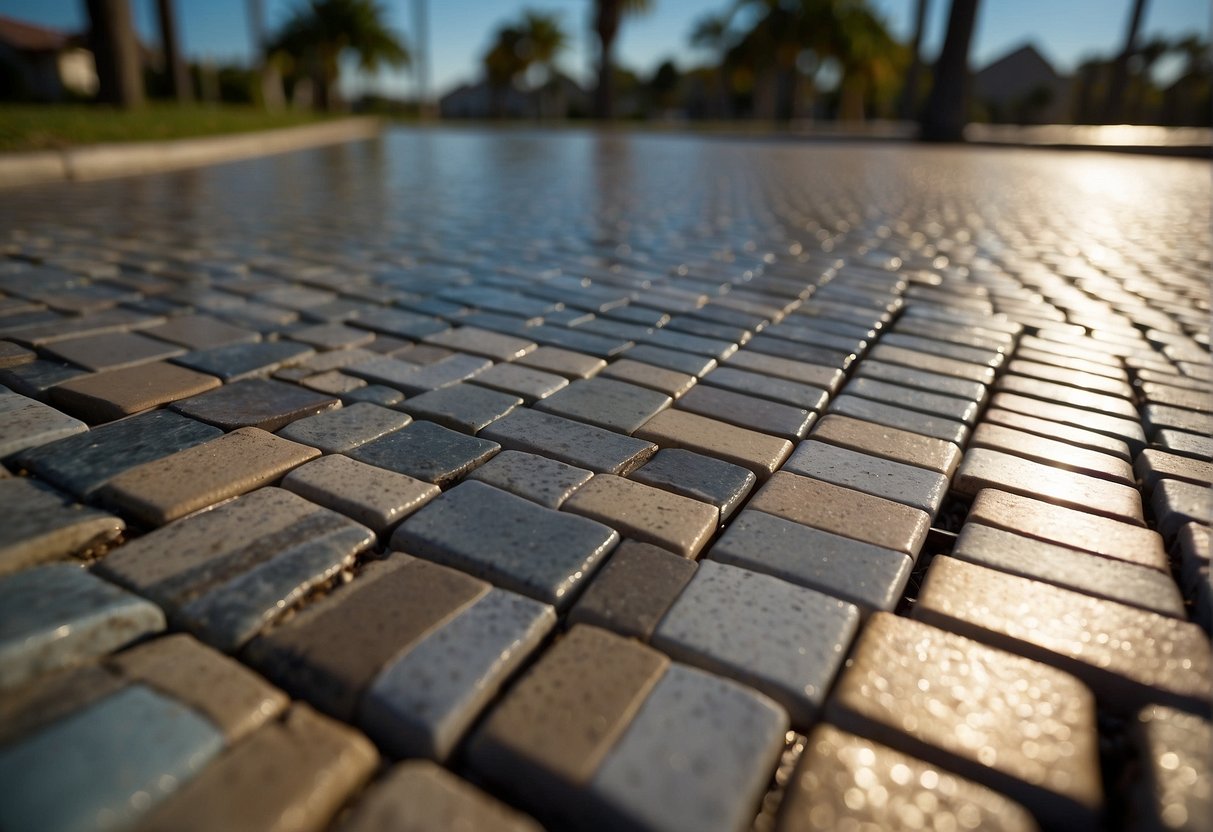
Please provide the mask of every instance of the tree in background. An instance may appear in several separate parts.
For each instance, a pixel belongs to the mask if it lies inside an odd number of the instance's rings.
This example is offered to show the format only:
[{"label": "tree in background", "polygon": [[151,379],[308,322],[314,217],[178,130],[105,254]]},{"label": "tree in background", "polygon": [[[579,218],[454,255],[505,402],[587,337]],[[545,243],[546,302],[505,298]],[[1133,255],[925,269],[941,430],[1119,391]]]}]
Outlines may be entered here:
[{"label": "tree in background", "polygon": [[145,101],[138,42],[134,31],[131,12],[128,0],[86,0],[85,5],[90,24],[89,40],[96,64],[99,84],[97,101],[129,109],[141,107]]},{"label": "tree in background", "polygon": [[595,0],[594,11],[594,30],[599,43],[597,78],[597,85],[594,96],[594,115],[601,120],[613,118],[614,108],[614,67],[613,46],[623,18],[629,14],[643,13],[651,7],[650,0]]},{"label": "tree in background", "polygon": [[1113,62],[1112,70],[1104,112],[1104,123],[1118,123],[1123,120],[1128,80],[1129,62],[1135,52],[1138,33],[1146,4],[1146,0],[1133,0],[1122,49]]},{"label": "tree in background", "polygon": [[354,54],[361,72],[376,72],[381,65],[402,66],[409,64],[410,55],[402,38],[387,25],[382,7],[374,0],[312,0],[296,8],[275,39],[269,51],[288,57],[296,73],[308,75],[314,86],[314,103],[318,110],[335,110],[340,104],[337,90],[341,57],[347,53]]},{"label": "tree in background", "polygon": [[904,120],[913,120],[917,115],[919,88],[919,79],[922,65],[921,56],[921,44],[924,32],[929,0],[916,0],[915,13],[915,25],[910,48],[910,61],[905,77],[899,109],[899,117]]},{"label": "tree in background", "polygon": [[493,100],[491,106],[495,117],[504,115],[505,97],[532,68],[542,68],[544,76],[539,83],[540,110],[544,110],[542,103],[544,89],[557,78],[556,60],[567,47],[568,37],[558,15],[526,10],[519,22],[505,25],[498,30],[493,42],[483,58],[483,64]]},{"label": "tree in background", "polygon": [[169,89],[172,97],[180,103],[190,103],[193,99],[193,89],[187,66],[183,57],[178,37],[174,9],[172,0],[156,0],[156,4],[166,76],[169,82]]},{"label": "tree in background", "polygon": [[951,0],[947,31],[944,43],[934,68],[934,82],[920,124],[920,138],[927,141],[962,141],[967,115],[968,57],[975,24],[979,0]]}]

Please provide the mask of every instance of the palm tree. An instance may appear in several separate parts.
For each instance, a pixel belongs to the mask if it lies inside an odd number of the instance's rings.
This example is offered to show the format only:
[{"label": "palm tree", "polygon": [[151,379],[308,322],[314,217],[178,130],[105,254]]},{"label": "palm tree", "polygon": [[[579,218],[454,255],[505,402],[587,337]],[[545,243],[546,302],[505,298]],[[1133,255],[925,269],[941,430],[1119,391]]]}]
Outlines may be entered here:
[{"label": "palm tree", "polygon": [[921,70],[921,43],[925,27],[925,22],[929,4],[929,0],[917,0],[915,10],[915,26],[911,44],[910,64],[907,70],[899,110],[899,116],[906,121],[915,118],[917,108],[919,77]]},{"label": "palm tree", "polygon": [[1121,51],[1113,62],[1111,79],[1105,106],[1104,119],[1105,123],[1119,123],[1123,118],[1126,93],[1128,82],[1128,64],[1135,51],[1138,32],[1146,4],[1146,0],[1133,0],[1125,37]]},{"label": "palm tree", "polygon": [[555,60],[567,46],[568,38],[556,15],[527,10],[519,23],[504,26],[498,30],[494,42],[483,58],[486,76],[493,98],[492,107],[495,116],[501,116],[506,92],[533,66],[543,67],[546,75],[545,84],[556,77]]},{"label": "palm tree", "polygon": [[546,112],[545,101],[548,89],[557,79],[556,60],[567,47],[569,38],[561,23],[559,15],[528,10],[523,15],[523,34],[528,47],[531,64],[543,68],[544,77],[537,92],[538,98],[538,114],[541,118]]},{"label": "palm tree", "polygon": [[900,55],[900,47],[890,34],[883,21],[864,3],[846,5],[836,11],[836,21],[838,36],[835,49],[837,58],[842,68],[841,96],[839,118],[846,121],[863,121],[865,116],[864,108],[868,93],[880,91],[896,78]]},{"label": "palm tree", "polygon": [[161,42],[166,70],[172,95],[178,102],[187,103],[193,99],[192,86],[186,65],[182,57],[177,31],[173,4],[172,0],[157,0],[156,5],[161,34]]},{"label": "palm tree", "polygon": [[623,17],[629,14],[643,13],[651,7],[651,0],[595,0],[594,21],[594,30],[599,42],[598,68],[597,86],[594,99],[595,116],[600,119],[609,119],[613,116],[614,94],[614,73],[613,46]]},{"label": "palm tree", "polygon": [[962,141],[965,126],[968,82],[968,55],[980,0],[951,0],[948,27],[943,46],[934,68],[934,81],[921,121],[920,138],[929,141]]},{"label": "palm tree", "polygon": [[138,44],[134,31],[131,12],[128,0],[86,0],[86,8],[90,22],[89,39],[96,63],[99,85],[98,98],[100,102],[130,109],[142,106],[145,99]]},{"label": "palm tree", "polygon": [[360,72],[375,72],[383,64],[400,67],[409,63],[410,55],[402,39],[385,24],[383,8],[374,0],[312,0],[297,7],[278,35],[271,51],[285,54],[294,60],[297,66],[310,75],[315,86],[317,109],[336,109],[340,61],[345,52],[354,53]]}]

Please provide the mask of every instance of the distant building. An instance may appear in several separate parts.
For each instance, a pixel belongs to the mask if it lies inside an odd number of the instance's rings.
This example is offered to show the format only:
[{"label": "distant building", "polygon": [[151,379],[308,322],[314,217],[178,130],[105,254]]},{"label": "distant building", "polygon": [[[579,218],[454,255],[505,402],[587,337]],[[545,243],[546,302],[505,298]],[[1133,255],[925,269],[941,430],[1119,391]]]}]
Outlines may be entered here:
[{"label": "distant building", "polygon": [[498,117],[517,119],[539,117],[562,118],[587,112],[589,104],[587,94],[575,81],[560,73],[553,80],[542,87],[524,91],[512,86],[496,91],[484,80],[472,85],[462,84],[439,99],[440,117],[456,119],[465,118],[480,119]]},{"label": "distant building", "polygon": [[996,60],[973,75],[973,95],[977,103],[984,107],[989,120],[998,123],[1038,124],[1070,122],[1072,108],[1070,79],[1060,75],[1033,45],[1027,44]]},{"label": "distant building", "polygon": [[83,47],[84,36],[72,35],[9,18],[0,16],[0,98],[10,100],[59,101],[71,95],[90,96],[97,91],[98,81],[93,54]]}]

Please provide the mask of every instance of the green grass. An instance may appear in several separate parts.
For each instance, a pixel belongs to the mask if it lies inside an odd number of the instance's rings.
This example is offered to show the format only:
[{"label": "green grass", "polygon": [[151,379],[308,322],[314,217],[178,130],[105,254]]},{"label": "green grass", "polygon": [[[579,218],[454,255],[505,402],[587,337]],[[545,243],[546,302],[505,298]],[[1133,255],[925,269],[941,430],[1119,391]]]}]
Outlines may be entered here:
[{"label": "green grass", "polygon": [[180,106],[159,104],[136,111],[121,111],[105,107],[82,105],[0,105],[0,152],[46,150],[101,143],[166,140],[281,128],[313,123],[329,117],[308,112],[270,113],[250,107],[228,106]]}]

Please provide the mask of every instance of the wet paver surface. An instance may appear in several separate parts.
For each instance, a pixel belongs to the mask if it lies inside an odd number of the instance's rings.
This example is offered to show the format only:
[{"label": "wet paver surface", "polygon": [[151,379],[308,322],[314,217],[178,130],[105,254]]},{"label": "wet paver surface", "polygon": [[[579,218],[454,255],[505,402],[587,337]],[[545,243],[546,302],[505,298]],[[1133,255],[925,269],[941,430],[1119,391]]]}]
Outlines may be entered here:
[{"label": "wet paver surface", "polygon": [[421,129],[367,142],[155,177],[8,191],[0,206],[0,821],[2,829],[359,829],[1210,829],[1210,482],[1213,477],[1208,169],[1197,161],[1002,149],[805,144],[567,131]]}]

